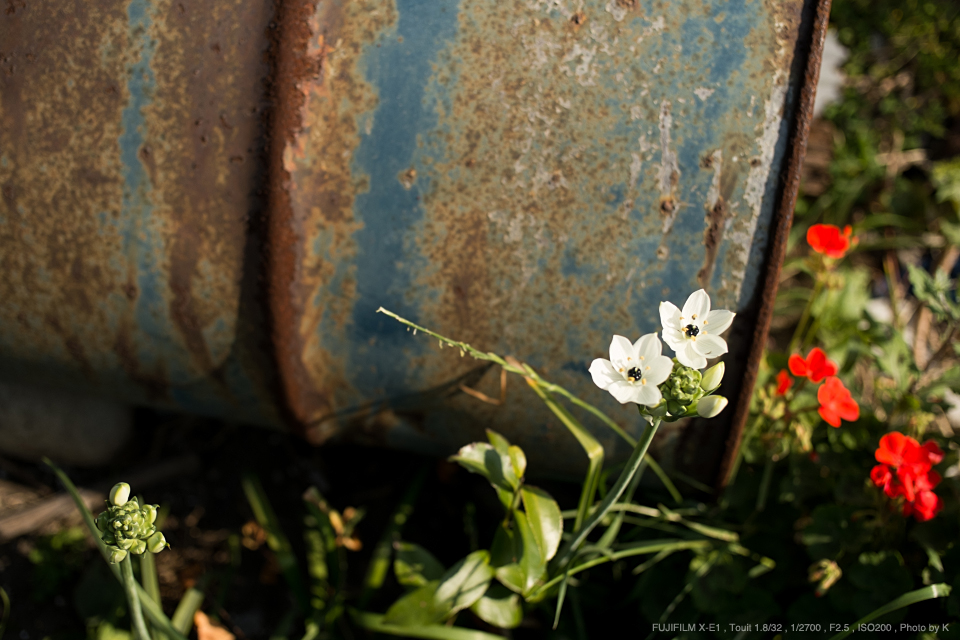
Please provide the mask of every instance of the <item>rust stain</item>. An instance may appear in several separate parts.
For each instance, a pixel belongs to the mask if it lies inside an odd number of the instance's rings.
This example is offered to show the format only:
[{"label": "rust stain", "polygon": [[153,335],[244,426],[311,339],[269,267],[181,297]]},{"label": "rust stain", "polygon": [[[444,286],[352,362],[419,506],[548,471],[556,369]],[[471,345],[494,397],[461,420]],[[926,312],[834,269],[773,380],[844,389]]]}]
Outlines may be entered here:
[{"label": "rust stain", "polygon": [[[261,58],[266,42],[260,28],[269,18],[269,2],[207,3],[188,13],[181,6],[133,1],[68,4],[36,2],[7,14],[0,24],[0,92],[0,183],[3,187],[0,265],[9,276],[0,285],[0,325],[21,324],[15,340],[0,338],[0,358],[75,362],[74,372],[87,384],[92,370],[105,386],[123,377],[151,380],[148,391],[155,396],[156,382],[183,384],[208,375],[228,357],[234,340],[247,211],[254,165],[227,161],[248,155],[260,134],[261,82],[268,69]],[[60,331],[44,332],[42,318],[56,318]],[[142,181],[131,181],[130,176],[142,171]]]}]

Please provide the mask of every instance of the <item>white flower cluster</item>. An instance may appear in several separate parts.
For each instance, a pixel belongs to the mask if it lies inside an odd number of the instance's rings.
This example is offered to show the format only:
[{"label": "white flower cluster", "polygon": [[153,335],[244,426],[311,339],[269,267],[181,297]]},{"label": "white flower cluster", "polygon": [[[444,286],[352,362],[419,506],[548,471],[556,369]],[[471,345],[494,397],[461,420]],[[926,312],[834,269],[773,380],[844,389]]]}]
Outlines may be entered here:
[{"label": "white flower cluster", "polygon": [[[609,391],[621,404],[631,402],[653,408],[662,402],[662,393],[658,387],[670,377],[673,367],[672,359],[662,355],[662,343],[655,332],[643,336],[633,343],[623,336],[615,335],[610,346],[610,359],[595,358],[589,369],[594,382],[602,389]],[[698,370],[706,368],[708,358],[715,358],[727,353],[727,344],[719,335],[729,328],[736,314],[726,310],[711,310],[710,296],[702,289],[690,295],[681,310],[669,302],[661,302],[659,309],[663,331],[663,340],[673,349],[680,364]]]}]

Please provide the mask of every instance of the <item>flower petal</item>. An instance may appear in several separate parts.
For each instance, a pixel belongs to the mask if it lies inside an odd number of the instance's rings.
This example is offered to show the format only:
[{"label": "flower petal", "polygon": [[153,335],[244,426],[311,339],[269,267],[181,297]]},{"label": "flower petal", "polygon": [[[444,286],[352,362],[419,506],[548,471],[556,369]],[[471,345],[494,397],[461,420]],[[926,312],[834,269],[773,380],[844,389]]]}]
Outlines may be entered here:
[{"label": "flower petal", "polygon": [[710,311],[710,298],[704,289],[700,289],[689,296],[683,307],[681,315],[683,323],[688,323],[693,320],[700,321],[707,319]]},{"label": "flower petal", "polygon": [[638,339],[634,345],[634,350],[638,357],[647,360],[658,357],[662,354],[662,344],[656,333],[653,333],[645,335]]},{"label": "flower petal", "polygon": [[696,340],[691,342],[694,346],[696,352],[708,358],[715,358],[727,353],[728,349],[725,340],[714,335],[700,335]]},{"label": "flower petal", "polygon": [[664,328],[662,333],[663,341],[665,342],[675,351],[681,350],[688,341],[679,330],[668,328]]},{"label": "flower petal", "polygon": [[650,383],[643,385],[635,385],[636,392],[634,401],[638,404],[652,407],[658,405],[662,398],[662,395],[657,386]]},{"label": "flower petal", "polygon": [[609,391],[621,404],[625,404],[629,402],[636,402],[637,390],[642,385],[635,385],[623,380],[622,381],[616,382],[605,390]]},{"label": "flower petal", "polygon": [[718,335],[727,330],[730,326],[736,314],[727,310],[713,310],[707,314],[704,326],[711,334]]},{"label": "flower petal", "polygon": [[697,369],[702,369],[706,367],[707,363],[707,359],[695,350],[693,341],[688,340],[682,347],[676,351],[676,356],[679,362],[683,365]]},{"label": "flower petal", "polygon": [[681,312],[674,304],[665,301],[660,303],[659,310],[662,326],[665,332],[668,328],[679,331],[680,327],[680,320]]},{"label": "flower petal", "polygon": [[593,361],[589,367],[589,371],[595,384],[602,389],[606,390],[614,383],[620,381],[624,381],[624,377],[619,373],[610,361],[598,358]]},{"label": "flower petal", "polygon": [[632,361],[635,355],[635,351],[632,344],[627,338],[618,335],[614,335],[610,345],[610,361],[617,367],[621,366],[628,361]]},{"label": "flower petal", "polygon": [[657,385],[661,384],[669,377],[673,367],[673,363],[671,358],[664,356],[657,356],[654,358],[645,360],[646,365],[643,372],[643,377],[649,384]]}]

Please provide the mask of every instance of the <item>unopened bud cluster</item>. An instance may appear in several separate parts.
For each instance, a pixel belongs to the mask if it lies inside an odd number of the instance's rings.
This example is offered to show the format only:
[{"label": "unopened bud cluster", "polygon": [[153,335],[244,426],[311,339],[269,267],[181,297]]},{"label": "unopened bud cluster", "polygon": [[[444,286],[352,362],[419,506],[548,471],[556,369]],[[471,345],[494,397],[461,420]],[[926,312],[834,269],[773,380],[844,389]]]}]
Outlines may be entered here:
[{"label": "unopened bud cluster", "polygon": [[140,505],[136,498],[130,498],[130,486],[126,483],[119,483],[112,488],[109,495],[109,507],[97,517],[96,524],[101,534],[101,538],[111,551],[110,561],[115,564],[125,559],[128,553],[140,555],[146,552],[157,553],[163,550],[167,545],[164,535],[156,529],[155,523],[157,516],[158,505]]},{"label": "unopened bud cluster", "polygon": [[646,410],[645,412],[667,421],[696,416],[707,418],[715,417],[727,406],[728,401],[724,396],[710,395],[720,386],[726,366],[721,362],[702,373],[698,370],[675,361],[669,378],[659,386],[663,399],[657,406]]}]

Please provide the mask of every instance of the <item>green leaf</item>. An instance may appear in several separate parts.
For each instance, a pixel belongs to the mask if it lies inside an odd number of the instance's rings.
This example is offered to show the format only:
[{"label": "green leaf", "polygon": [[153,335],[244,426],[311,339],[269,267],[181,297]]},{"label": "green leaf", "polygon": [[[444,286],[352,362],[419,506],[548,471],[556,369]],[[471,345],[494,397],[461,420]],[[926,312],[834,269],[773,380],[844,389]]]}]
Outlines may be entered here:
[{"label": "green leaf", "polygon": [[525,473],[527,462],[524,451],[519,446],[511,445],[508,450],[508,454],[512,464],[512,466],[517,477],[522,479]]},{"label": "green leaf", "polygon": [[485,550],[479,550],[470,554],[447,571],[436,590],[435,598],[442,607],[453,613],[470,606],[482,597],[486,591],[494,574],[494,570],[490,565],[490,553]]},{"label": "green leaf", "polygon": [[513,536],[514,548],[513,556],[516,561],[496,569],[496,576],[505,586],[526,596],[538,585],[546,570],[546,561],[543,557],[526,514],[518,510],[513,513],[516,532]]},{"label": "green leaf", "polygon": [[386,616],[365,612],[352,612],[353,619],[358,625],[375,632],[405,637],[421,638],[427,640],[502,640],[501,636],[475,630],[443,625],[401,626],[394,625],[387,623]]},{"label": "green leaf", "polygon": [[841,640],[856,631],[858,625],[866,623],[888,613],[916,603],[931,599],[949,596],[952,589],[949,584],[940,583],[906,593],[887,604],[879,608],[850,625],[847,630],[833,636],[829,640]]},{"label": "green leaf", "polygon": [[529,485],[521,489],[521,495],[529,524],[544,561],[548,561],[553,558],[558,549],[563,531],[563,523],[561,513],[558,505],[549,494],[541,489]]},{"label": "green leaf", "polygon": [[300,608],[304,612],[309,610],[309,598],[301,577],[300,569],[291,544],[281,527],[280,523],[257,476],[253,474],[245,474],[241,481],[242,487],[258,524],[263,528],[267,535],[267,544],[274,553],[280,569]]},{"label": "green leaf", "polygon": [[487,623],[500,628],[516,628],[523,619],[523,611],[519,596],[501,585],[494,585],[476,602],[470,607],[471,611]]},{"label": "green leaf", "polygon": [[510,456],[506,453],[502,454],[492,445],[481,442],[475,442],[462,447],[450,460],[457,462],[469,471],[483,475],[496,487],[504,490],[515,491],[519,485],[519,479],[514,471]]},{"label": "green leaf", "polygon": [[960,212],[960,158],[935,163],[931,175],[931,179],[937,190],[937,200],[940,202],[950,201],[958,212]]},{"label": "green leaf", "polygon": [[486,433],[489,443],[502,455],[508,455],[509,446],[511,446],[508,440],[500,434],[490,429],[486,429]]},{"label": "green leaf", "polygon": [[431,581],[440,580],[444,573],[444,567],[430,552],[416,544],[400,542],[394,545],[396,551],[394,563],[394,572],[399,583],[405,586],[422,587]]},{"label": "green leaf", "polygon": [[442,620],[449,615],[450,609],[436,598],[436,592],[440,582],[435,580],[401,597],[390,606],[383,618],[384,624],[406,627],[433,624]]}]

